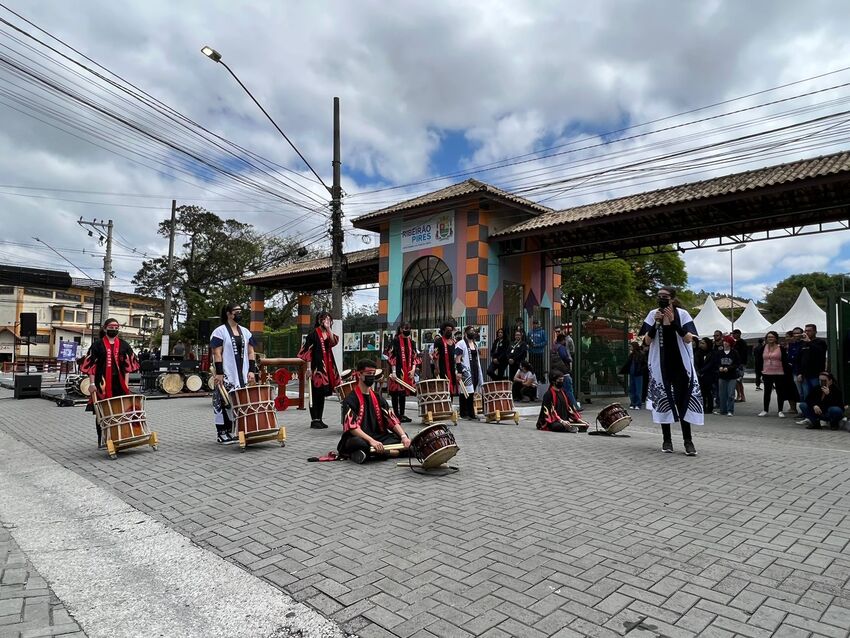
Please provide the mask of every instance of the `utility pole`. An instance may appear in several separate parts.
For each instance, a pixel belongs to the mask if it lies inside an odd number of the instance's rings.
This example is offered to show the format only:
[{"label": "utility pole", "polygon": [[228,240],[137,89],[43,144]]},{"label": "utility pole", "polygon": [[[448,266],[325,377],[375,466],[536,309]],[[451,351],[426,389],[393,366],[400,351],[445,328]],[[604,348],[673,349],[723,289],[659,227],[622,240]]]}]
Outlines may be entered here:
[{"label": "utility pole", "polygon": [[342,275],[343,243],[341,197],[341,162],[340,137],[339,98],[334,96],[333,161],[333,182],[331,191],[332,223],[331,233],[332,243],[332,253],[331,257],[332,265],[332,309],[331,314],[335,319],[342,320],[343,313],[342,302]]},{"label": "utility pole", "polygon": [[172,200],[171,213],[171,221],[169,242],[168,275],[165,296],[164,316],[161,343],[161,353],[167,355],[170,351],[171,315],[174,248],[176,229],[176,200]]},{"label": "utility pole", "polygon": [[[106,240],[106,250],[104,258],[104,271],[102,301],[101,321],[109,317],[110,293],[112,273],[112,255],[113,229],[114,225],[112,219],[105,223],[101,220],[100,222],[93,220],[89,222],[80,218],[77,223],[84,228],[88,228],[88,235],[92,237],[94,232],[98,232],[102,245],[103,237],[100,230],[106,229],[107,233]],[[93,317],[93,323],[97,323],[99,318]]]}]

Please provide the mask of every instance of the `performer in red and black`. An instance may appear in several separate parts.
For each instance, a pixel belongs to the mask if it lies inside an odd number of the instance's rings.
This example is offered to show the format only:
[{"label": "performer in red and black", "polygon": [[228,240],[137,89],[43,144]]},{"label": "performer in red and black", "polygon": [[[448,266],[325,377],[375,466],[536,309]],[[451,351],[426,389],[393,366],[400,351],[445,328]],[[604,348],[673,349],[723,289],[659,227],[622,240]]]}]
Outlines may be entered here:
[{"label": "performer in red and black", "polygon": [[307,334],[305,342],[297,356],[308,363],[308,375],[310,379],[312,404],[310,408],[311,418],[311,428],[322,429],[329,427],[322,420],[326,396],[330,396],[335,388],[340,382],[339,374],[333,354],[332,349],[339,341],[339,336],[332,333],[332,319],[329,313],[324,311],[317,314],[313,331]]},{"label": "performer in red and black", "polygon": [[[347,456],[360,465],[370,458],[385,458],[409,454],[410,440],[384,398],[372,390],[376,377],[376,365],[374,361],[362,360],[356,365],[357,385],[343,402],[343,434],[337,448],[340,456]],[[404,450],[385,450],[384,445],[403,444]]]},{"label": "performer in red and black", "polygon": [[552,383],[543,396],[541,408],[536,425],[537,429],[545,431],[574,433],[578,432],[578,428],[574,423],[583,423],[580,415],[570,401],[564,389],[564,375],[559,372],[551,373]]},{"label": "performer in red and black", "polygon": [[[415,386],[415,376],[417,367],[421,364],[421,359],[411,335],[411,328],[409,322],[404,322],[399,327],[389,349],[388,356],[388,361],[396,377],[411,386]],[[394,412],[401,422],[406,423],[411,422],[411,418],[404,416],[406,397],[413,393],[390,378],[388,382],[388,390],[391,397]]]},{"label": "performer in red and black", "polygon": [[[99,331],[99,339],[93,343],[81,365],[81,373],[89,375],[91,391],[86,411],[94,413],[94,401],[131,394],[129,387],[129,374],[139,369],[139,363],[129,343],[118,337],[120,325],[116,319],[108,318]],[[104,447],[105,443],[102,441],[100,424],[96,420],[96,428],[98,439],[98,447]]]},{"label": "performer in red and black", "polygon": [[452,397],[460,391],[457,384],[455,366],[455,340],[453,336],[456,326],[454,322],[450,321],[445,321],[440,328],[440,334],[435,338],[434,342],[433,357],[435,361],[435,374],[441,378],[448,379],[449,392]]}]

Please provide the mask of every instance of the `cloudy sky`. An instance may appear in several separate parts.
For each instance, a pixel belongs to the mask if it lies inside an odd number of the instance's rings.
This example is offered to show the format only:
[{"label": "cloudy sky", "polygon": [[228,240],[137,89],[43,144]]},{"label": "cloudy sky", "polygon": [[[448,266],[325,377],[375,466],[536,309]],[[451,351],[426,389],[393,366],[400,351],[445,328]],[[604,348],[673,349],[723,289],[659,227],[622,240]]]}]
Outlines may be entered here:
[{"label": "cloudy sky", "polygon": [[[0,207],[0,262],[75,269],[46,248],[51,246],[84,272],[96,277],[103,249],[75,223],[80,216],[116,221],[116,288],[127,291],[144,255],[165,254],[168,243],[154,232],[176,198],[255,225],[264,233],[297,235],[312,247],[326,246],[327,214],[323,189],[222,67],[201,56],[201,45],[214,46],[329,184],[333,98],[340,96],[346,224],[360,213],[473,176],[558,208],[850,148],[847,116],[850,76],[850,3],[749,1],[657,2],[630,1],[346,2],[100,1],[3,1],[0,29]],[[766,289],[791,273],[809,271],[850,272],[850,232],[753,244],[735,253],[735,292],[761,299]],[[729,257],[708,249],[685,253],[692,289],[729,290]],[[377,245],[360,231],[347,233],[346,250]],[[357,294],[360,303],[377,298],[373,290]],[[731,141],[752,133],[764,134],[754,142]],[[682,153],[676,163],[662,158],[667,153]],[[619,167],[641,161],[639,172]]]}]

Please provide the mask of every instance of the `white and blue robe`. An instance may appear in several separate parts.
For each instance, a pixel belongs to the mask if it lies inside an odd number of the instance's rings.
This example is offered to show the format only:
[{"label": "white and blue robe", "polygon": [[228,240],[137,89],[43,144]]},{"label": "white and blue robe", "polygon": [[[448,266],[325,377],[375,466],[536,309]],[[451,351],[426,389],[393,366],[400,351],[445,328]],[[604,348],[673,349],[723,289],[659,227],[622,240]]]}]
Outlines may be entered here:
[{"label": "white and blue robe", "polygon": [[[222,358],[224,377],[224,388],[228,393],[232,390],[245,387],[248,381],[249,363],[248,345],[254,346],[255,342],[251,332],[243,326],[238,326],[241,336],[241,340],[234,335],[227,324],[222,324],[213,331],[210,341],[210,349],[222,347]],[[228,425],[232,428],[232,424],[234,420],[231,407],[223,405],[220,394],[217,390],[213,395],[213,407],[215,424],[219,430]],[[227,423],[225,419],[225,409],[227,413]]]},{"label": "white and blue robe", "polygon": [[460,339],[455,346],[455,356],[460,355],[462,358],[463,374],[458,376],[458,383],[464,385],[468,394],[471,395],[475,392],[481,392],[482,385],[484,381],[483,371],[477,346],[473,343],[471,347],[465,339]]},{"label": "white and blue robe", "polygon": [[[685,342],[682,335],[688,333],[698,337],[697,330],[689,313],[681,308],[672,307],[674,311],[673,332],[674,339],[669,343],[664,341],[663,326],[659,325],[649,349],[649,384],[647,394],[647,406],[652,412],[653,422],[660,424],[667,424],[677,421],[686,421],[691,424],[700,425],[704,423],[703,406],[699,384],[694,364],[694,355],[692,345]],[[663,363],[665,348],[677,348],[683,366],[684,378],[666,371]],[[640,337],[652,330],[655,325],[655,315],[657,311],[653,309],[647,316],[639,333]]]}]

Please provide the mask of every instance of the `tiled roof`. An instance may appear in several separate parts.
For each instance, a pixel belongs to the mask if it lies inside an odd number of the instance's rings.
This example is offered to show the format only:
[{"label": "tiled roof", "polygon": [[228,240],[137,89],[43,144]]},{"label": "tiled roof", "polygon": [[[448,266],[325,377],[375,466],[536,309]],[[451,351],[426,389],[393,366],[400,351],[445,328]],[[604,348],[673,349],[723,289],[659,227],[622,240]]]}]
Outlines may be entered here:
[{"label": "tiled roof", "polygon": [[[298,261],[280,266],[276,268],[247,277],[243,280],[247,283],[293,274],[300,274],[331,269],[331,256],[317,258]],[[344,257],[348,266],[352,266],[373,260],[379,260],[379,248],[370,248],[345,254]]]},{"label": "tiled roof", "polygon": [[639,211],[645,209],[675,205],[794,182],[800,180],[837,174],[850,171],[850,152],[844,152],[786,163],[700,181],[622,197],[548,213],[519,223],[491,234],[491,238],[505,236],[583,221]]},{"label": "tiled roof", "polygon": [[407,200],[361,216],[353,220],[353,226],[362,228],[364,223],[370,225],[376,220],[397,212],[404,211],[462,196],[478,193],[484,193],[511,203],[517,204],[530,209],[530,213],[552,213],[552,209],[477,180],[469,179],[463,182]]}]

